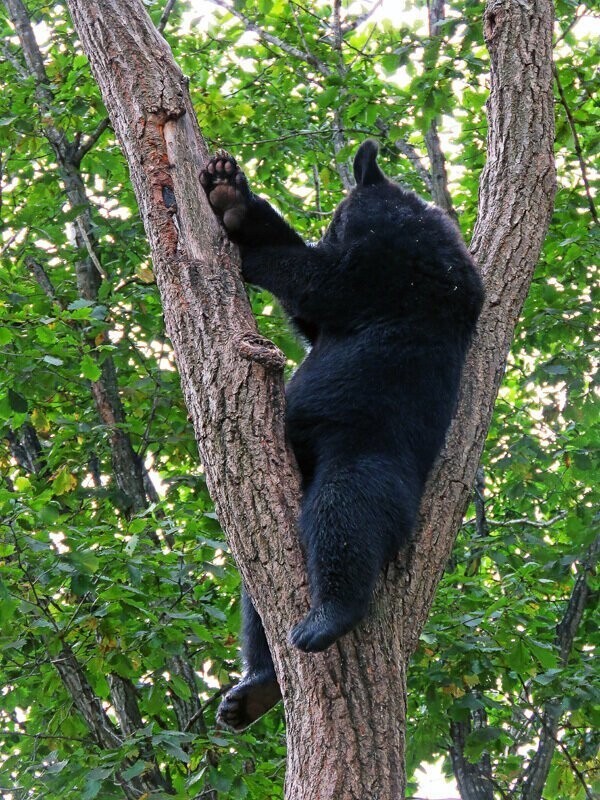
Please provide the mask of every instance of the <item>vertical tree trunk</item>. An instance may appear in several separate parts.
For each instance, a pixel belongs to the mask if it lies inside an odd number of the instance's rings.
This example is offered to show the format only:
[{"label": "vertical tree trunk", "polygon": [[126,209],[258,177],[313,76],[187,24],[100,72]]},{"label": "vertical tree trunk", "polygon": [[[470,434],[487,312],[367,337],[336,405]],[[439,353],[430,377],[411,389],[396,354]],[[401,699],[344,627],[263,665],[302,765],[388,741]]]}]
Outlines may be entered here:
[{"label": "vertical tree trunk", "polygon": [[284,694],[289,748],[286,793],[287,800],[387,800],[404,796],[405,686],[406,665],[424,623],[468,499],[516,320],[528,287],[551,212],[554,191],[551,62],[552,3],[548,0],[533,0],[528,6],[513,0],[491,0],[486,11],[486,35],[492,58],[489,159],[483,178],[474,251],[488,282],[488,301],[466,373],[460,407],[423,503],[422,528],[418,544],[387,570],[366,624],[321,655],[306,655],[287,647],[287,631],[308,609],[305,571],[295,531],[299,483],[283,437],[282,357],[276,348],[256,334],[234,253],[198,189],[198,172],[208,154],[199,134],[184,79],[139,0],[104,0],[99,4],[68,0],[73,19],[126,156],[150,243],[168,331],[175,350],[186,401],[192,417],[210,489],[234,555],[262,615]]}]

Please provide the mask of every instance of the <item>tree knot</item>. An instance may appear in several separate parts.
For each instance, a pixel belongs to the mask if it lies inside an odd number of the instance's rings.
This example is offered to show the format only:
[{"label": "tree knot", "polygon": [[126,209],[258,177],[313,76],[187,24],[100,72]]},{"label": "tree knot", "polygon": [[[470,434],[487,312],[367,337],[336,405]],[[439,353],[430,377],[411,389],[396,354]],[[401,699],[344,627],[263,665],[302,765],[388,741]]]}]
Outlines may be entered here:
[{"label": "tree knot", "polygon": [[281,350],[272,342],[259,334],[254,332],[246,332],[235,336],[235,343],[241,356],[248,360],[256,362],[268,369],[275,370],[282,370],[286,361],[285,357]]},{"label": "tree knot", "polygon": [[505,16],[504,2],[491,2],[488,7],[484,15],[484,39],[488,45],[493,41],[498,34],[502,26]]}]

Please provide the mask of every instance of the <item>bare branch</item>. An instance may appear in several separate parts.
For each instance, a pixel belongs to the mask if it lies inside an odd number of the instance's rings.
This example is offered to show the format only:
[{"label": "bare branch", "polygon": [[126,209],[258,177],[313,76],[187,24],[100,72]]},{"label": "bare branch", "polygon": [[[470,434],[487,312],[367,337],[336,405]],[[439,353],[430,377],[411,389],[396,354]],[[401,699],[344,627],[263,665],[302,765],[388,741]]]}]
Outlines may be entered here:
[{"label": "bare branch", "polygon": [[473,728],[471,718],[467,721],[451,721],[450,726],[450,734],[452,742],[450,753],[453,770],[462,800],[493,800],[494,788],[491,778],[491,760],[489,754],[484,752],[478,761],[474,763],[465,756],[465,748],[467,739]]},{"label": "bare branch", "polygon": [[169,671],[177,675],[185,682],[189,689],[190,695],[188,699],[184,699],[174,694],[172,698],[173,707],[177,718],[179,729],[183,731],[201,734],[206,734],[207,729],[204,717],[205,704],[200,703],[195,673],[188,660],[175,655],[168,660]]},{"label": "bare branch", "polygon": [[[547,702],[542,714],[535,713],[540,722],[539,743],[536,751],[527,768],[521,789],[520,800],[541,800],[555,750],[558,744],[567,758],[574,772],[584,787],[587,797],[592,800],[592,794],[583,777],[558,738],[558,732],[563,711],[562,703],[558,699]],[[600,551],[600,536],[598,536],[589,548],[584,559],[566,608],[563,618],[557,627],[556,640],[561,665],[566,667],[576,634],[581,622],[590,594],[589,577],[594,571]]]},{"label": "bare branch", "polygon": [[166,4],[157,26],[157,30],[162,34],[166,27],[169,17],[174,6],[175,6],[176,0],[168,0]]},{"label": "bare branch", "polygon": [[205,711],[230,689],[232,685],[231,683],[224,684],[214,693],[200,706],[195,714],[191,717],[186,725],[183,729],[185,733],[193,729],[198,720],[202,718]]},{"label": "bare branch", "polygon": [[[459,221],[448,190],[448,181],[444,156],[439,137],[436,118],[433,118],[429,128],[425,135],[425,141],[430,163],[430,171],[433,201],[441,208],[456,222]],[[445,0],[428,0],[429,35],[432,40],[439,40],[441,35],[440,26],[445,18]]]},{"label": "bare branch", "polygon": [[559,76],[558,71],[555,64],[553,64],[553,73],[561,104],[564,108],[568,123],[573,139],[575,152],[580,166],[582,179],[591,215],[594,222],[598,225],[600,222],[593,197],[587,174],[587,167],[584,159],[582,150],[574,119],[567,101]]},{"label": "bare branch", "polygon": [[376,0],[376,1],[371,8],[359,15],[351,22],[346,24],[341,27],[342,34],[345,35],[353,31],[361,25],[369,20],[370,18],[382,4],[384,0]]},{"label": "bare branch", "polygon": [[104,131],[110,126],[110,121],[108,117],[103,118],[94,131],[86,137],[82,144],[77,148],[72,158],[73,163],[78,166],[81,162],[84,156],[89,152],[99,139]]},{"label": "bare branch", "polygon": [[33,276],[48,298],[58,305],[61,309],[65,306],[58,297],[55,289],[43,266],[30,256],[25,258],[25,264]]},{"label": "bare branch", "polygon": [[[432,183],[430,175],[415,147],[402,138],[398,138],[393,143],[394,147],[411,162],[415,171],[423,182],[428,192],[432,194]],[[380,118],[375,121],[376,127],[384,138],[388,140],[389,134],[389,127]]]},{"label": "bare branch", "polygon": [[29,73],[23,66],[19,60],[11,51],[7,43],[5,42],[0,43],[0,48],[6,60],[10,63],[21,78],[25,78],[29,77]]},{"label": "bare branch", "polygon": [[[473,729],[480,730],[487,727],[487,715],[482,703],[479,708],[469,711],[467,720],[453,720],[450,724],[450,735],[452,742],[450,752],[452,764],[462,800],[493,800],[494,788],[492,777],[492,767],[489,753],[484,751],[477,761],[473,762],[466,757],[465,750],[467,738]],[[485,476],[482,466],[477,469],[474,491],[474,503],[476,508],[477,528],[477,538],[482,538],[488,535],[485,508]],[[474,545],[471,563],[477,565],[473,568],[470,563],[465,569],[465,574],[473,574],[480,561],[481,549]],[[477,700],[482,694],[473,689],[471,693]]]},{"label": "bare branch", "polygon": [[414,146],[402,138],[398,138],[394,143],[394,147],[407,158],[408,158],[416,172],[424,183],[428,191],[432,193],[433,191],[431,175],[424,165],[419,154]]},{"label": "bare branch", "polygon": [[16,462],[23,470],[32,474],[38,474],[42,468],[42,449],[35,428],[28,422],[24,422],[16,432],[9,428],[5,434],[12,455]]},{"label": "bare branch", "polygon": [[341,9],[341,0],[334,0],[332,11],[332,24],[334,48],[341,57],[343,38],[340,13]]},{"label": "bare branch", "polygon": [[[53,99],[53,94],[45,68],[43,57],[37,43],[27,10],[21,0],[4,0],[12,23],[18,34],[28,71],[35,81],[35,94],[38,102],[45,113],[51,119],[51,106]],[[64,147],[65,143],[63,134],[51,123],[47,122],[44,129],[45,135],[59,157],[64,153]]]},{"label": "bare branch", "polygon": [[95,741],[100,747],[112,749],[118,748],[122,741],[118,734],[114,725],[104,710],[101,700],[95,695],[80,665],[70,647],[65,643],[58,656],[51,661],[57,670],[75,706],[82,716]]},{"label": "bare branch", "polygon": [[[122,744],[122,740],[103,707],[101,700],[95,695],[83,670],[68,644],[64,644],[57,658],[52,661],[75,706],[84,719],[86,724],[98,746],[105,749],[116,749]],[[128,800],[136,800],[159,789],[172,793],[172,787],[165,780],[155,763],[141,775],[130,779],[123,779],[121,772],[130,765],[127,761],[117,773],[116,778]]]},{"label": "bare branch", "polygon": [[[11,246],[21,233],[22,233],[23,229],[18,229],[5,241],[0,249],[0,256],[1,256],[10,249]],[[25,232],[29,231],[25,227]]]},{"label": "bare branch", "polygon": [[108,275],[103,268],[96,254],[95,249],[93,246],[87,229],[86,220],[81,214],[76,219],[76,224],[84,243],[89,256],[99,274],[106,280],[108,279]]},{"label": "bare branch", "polygon": [[315,56],[311,52],[305,37],[304,32],[301,25],[299,20],[297,11],[296,4],[292,3],[291,8],[296,24],[297,29],[302,42],[306,59],[309,63],[314,62]]},{"label": "bare branch", "polygon": [[302,51],[279,38],[265,31],[257,25],[244,14],[232,6],[225,0],[211,0],[214,4],[230,13],[244,23],[245,27],[265,41],[277,47],[285,53],[314,67],[324,76],[328,76],[332,74],[328,66],[311,53],[303,53]]},{"label": "bare branch", "polygon": [[[536,528],[546,528],[567,517],[567,511],[557,513],[554,517],[547,520],[533,520],[525,517],[506,520],[495,520],[486,518],[486,527],[509,527],[521,525],[525,525]],[[477,516],[475,519],[466,520],[463,524],[465,525],[477,523]]]},{"label": "bare branch", "polygon": [[556,47],[568,34],[579,21],[585,16],[587,11],[586,6],[582,4],[582,5],[578,7],[574,16],[571,21],[554,42],[554,47]]}]

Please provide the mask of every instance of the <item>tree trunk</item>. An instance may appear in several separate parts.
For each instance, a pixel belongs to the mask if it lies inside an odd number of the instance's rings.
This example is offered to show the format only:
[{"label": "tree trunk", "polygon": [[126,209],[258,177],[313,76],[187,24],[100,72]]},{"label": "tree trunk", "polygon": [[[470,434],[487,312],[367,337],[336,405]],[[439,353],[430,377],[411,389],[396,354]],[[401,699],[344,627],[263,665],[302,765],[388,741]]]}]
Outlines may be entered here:
[{"label": "tree trunk", "polygon": [[157,34],[139,0],[104,0],[100,4],[68,0],[73,19],[126,156],[150,243],[168,331],[174,346],[186,401],[192,417],[211,493],[237,562],[264,621],[284,695],[288,732],[288,765],[286,789],[287,800],[387,800],[404,796],[405,686],[406,664],[422,629],[469,496],[513,332],[551,214],[554,188],[551,53],[552,7],[550,0],[534,0],[528,5],[509,0],[488,2],[484,28],[492,59],[488,164],[482,178],[479,218],[472,248],[488,283],[488,300],[465,375],[461,402],[444,451],[428,484],[418,544],[385,572],[367,623],[322,654],[308,656],[287,646],[287,632],[308,610],[306,575],[295,531],[299,492],[298,476],[284,439],[282,357],[275,347],[257,334],[238,269],[237,256],[211,212],[198,185],[198,172],[207,157],[183,78],[162,38]]}]

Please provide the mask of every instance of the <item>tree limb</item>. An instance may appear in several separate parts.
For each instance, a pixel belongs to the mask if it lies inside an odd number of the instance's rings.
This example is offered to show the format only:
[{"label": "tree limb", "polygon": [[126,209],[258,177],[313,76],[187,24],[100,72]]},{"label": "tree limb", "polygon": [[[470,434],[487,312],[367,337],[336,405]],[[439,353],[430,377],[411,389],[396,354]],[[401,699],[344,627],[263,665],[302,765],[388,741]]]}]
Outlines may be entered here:
[{"label": "tree limb", "polygon": [[78,147],[72,157],[74,165],[79,166],[84,157],[94,146],[100,138],[104,131],[109,128],[110,122],[108,117],[106,117],[100,121],[94,131],[86,137],[82,144]]},{"label": "tree limb", "polygon": [[292,57],[305,62],[316,68],[323,76],[328,76],[332,73],[327,65],[311,53],[302,51],[286,42],[280,38],[269,33],[256,24],[242,12],[237,9],[224,0],[211,0],[214,4],[236,17],[245,24],[246,29],[254,33],[261,39],[275,46]]},{"label": "tree limb", "polygon": [[600,223],[587,173],[587,166],[583,154],[574,118],[569,107],[556,66],[553,63],[553,73],[559,96],[560,102],[564,109],[573,140],[575,152],[580,166],[580,170],[588,204],[593,221],[598,225]]},{"label": "tree limb", "polygon": [[33,258],[28,255],[25,259],[25,263],[38,284],[49,299],[62,309],[65,306],[57,295],[55,288],[42,265]]},{"label": "tree limb", "polygon": [[461,800],[494,800],[494,786],[491,779],[491,760],[488,753],[483,753],[479,760],[473,764],[466,756],[464,751],[467,739],[473,728],[474,724],[471,715],[467,721],[450,721],[450,734],[452,743],[450,749],[450,755],[454,774],[459,789]]},{"label": "tree limb", "polygon": [[[441,145],[437,127],[437,119],[433,118],[425,136],[425,141],[430,163],[431,190],[434,202],[448,214],[458,224],[458,216],[454,208],[448,188],[448,181],[445,162],[445,158]],[[429,32],[430,39],[436,40],[441,37],[440,26],[445,19],[445,0],[427,0],[428,10]]]},{"label": "tree limb", "polygon": [[[472,730],[487,728],[487,715],[482,703],[480,707],[468,712],[468,717],[464,720],[451,720],[450,725],[450,733],[451,743],[450,754],[454,773],[462,800],[493,800],[494,789],[491,760],[489,753],[484,751],[475,763],[467,758],[464,751],[467,739]],[[474,502],[476,510],[477,528],[477,538],[485,538],[488,533],[485,509],[485,476],[482,466],[477,469],[474,491]],[[480,552],[475,545],[472,557],[475,569],[470,564],[465,567],[465,574],[473,574],[480,561]],[[472,690],[470,694],[478,700],[481,696],[481,692]]]},{"label": "tree limb", "polygon": [[[541,800],[557,744],[559,744],[558,733],[562,716],[564,712],[562,702],[558,699],[546,702],[542,714],[534,712],[540,723],[539,741],[536,751],[525,772],[520,791],[520,800]],[[588,549],[569,599],[565,612],[556,632],[556,643],[559,653],[559,661],[563,667],[567,665],[577,631],[581,623],[590,594],[589,578],[595,569],[600,551],[600,537],[599,535]],[[583,777],[564,748],[561,748],[586,791],[586,796],[592,800],[592,794]]]},{"label": "tree limb", "polygon": [[168,20],[177,0],[168,0],[162,13],[158,24],[157,29],[161,34],[164,33]]},{"label": "tree limb", "polygon": [[345,35],[353,31],[358,27],[369,20],[375,12],[382,4],[384,0],[376,0],[371,7],[371,8],[356,17],[350,22],[342,26],[342,34]]}]

